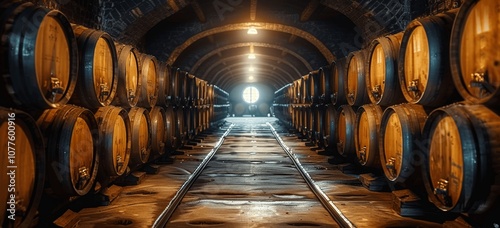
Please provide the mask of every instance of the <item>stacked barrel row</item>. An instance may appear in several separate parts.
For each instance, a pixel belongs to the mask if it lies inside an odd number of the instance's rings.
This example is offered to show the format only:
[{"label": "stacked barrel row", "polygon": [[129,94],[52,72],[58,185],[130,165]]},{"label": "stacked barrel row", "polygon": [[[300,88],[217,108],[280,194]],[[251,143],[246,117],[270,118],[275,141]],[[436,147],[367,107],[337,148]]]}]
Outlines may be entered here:
[{"label": "stacked barrel row", "polygon": [[1,170],[5,173],[14,172],[11,179],[2,178],[1,186],[13,186],[0,188],[0,200],[13,204],[0,203],[0,227],[29,227],[37,212],[42,195],[58,198],[57,202],[48,202],[50,208],[64,201],[90,193],[98,181],[104,188],[118,177],[139,168],[145,164],[178,148],[204,130],[208,129],[211,123],[221,119],[221,104],[227,101],[227,93],[207,82],[158,60],[153,56],[142,53],[132,46],[115,42],[107,33],[70,23],[61,12],[38,7],[29,2],[15,1],[0,2],[0,34],[2,38],[0,49],[0,68],[3,76],[0,82],[0,144],[9,151],[1,154]]},{"label": "stacked barrel row", "polygon": [[374,40],[367,48],[349,54],[346,58],[335,61],[328,67],[310,73],[277,91],[275,103],[277,115],[292,127],[297,129],[301,136],[347,158],[353,158],[356,163],[383,171],[393,189],[409,188],[419,192],[423,186],[422,193],[436,206],[444,211],[474,214],[488,213],[499,209],[500,181],[500,134],[498,109],[500,78],[500,55],[498,51],[500,44],[499,2],[492,0],[471,0],[464,3],[460,9],[415,20],[408,25],[404,32],[384,36]]}]

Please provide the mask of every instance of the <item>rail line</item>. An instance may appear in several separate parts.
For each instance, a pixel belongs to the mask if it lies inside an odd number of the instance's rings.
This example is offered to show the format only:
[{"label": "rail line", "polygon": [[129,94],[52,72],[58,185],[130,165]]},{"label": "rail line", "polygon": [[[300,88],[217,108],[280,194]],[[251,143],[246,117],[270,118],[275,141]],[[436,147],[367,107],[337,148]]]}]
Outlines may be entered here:
[{"label": "rail line", "polygon": [[[293,165],[307,184],[309,189],[313,192],[315,196],[333,219],[339,227],[356,227],[342,213],[333,203],[314,181],[301,164],[299,160],[292,151],[292,148],[288,147],[281,138],[275,128],[268,122],[264,125],[268,127],[266,131],[270,129],[272,135],[286,154],[288,158],[292,161]],[[165,209],[156,220],[153,225],[153,227],[166,227],[175,212],[200,175],[205,169],[219,149],[225,144],[225,140],[236,125],[232,123],[213,148],[181,187]],[[268,142],[272,142],[272,138],[265,140],[270,140]],[[245,199],[245,201],[251,201],[251,199]],[[259,140],[252,140],[252,142],[260,141]],[[269,143],[265,146],[271,147]],[[280,148],[276,146],[272,148]],[[276,174],[280,176],[284,174]],[[266,203],[270,203],[267,200]]]}]

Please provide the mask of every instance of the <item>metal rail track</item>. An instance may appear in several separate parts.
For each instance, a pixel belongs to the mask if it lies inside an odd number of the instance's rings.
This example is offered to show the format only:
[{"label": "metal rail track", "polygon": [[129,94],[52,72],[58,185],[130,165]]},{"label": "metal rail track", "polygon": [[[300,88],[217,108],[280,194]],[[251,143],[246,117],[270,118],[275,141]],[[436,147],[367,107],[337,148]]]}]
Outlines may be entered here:
[{"label": "metal rail track", "polygon": [[[342,213],[333,203],[314,181],[306,171],[298,159],[293,153],[291,148],[287,147],[284,142],[271,124],[267,123],[271,130],[274,137],[285,152],[292,161],[303,178],[308,185],[308,186],[331,216],[339,225],[341,227],[355,227]],[[189,177],[176,194],[165,209],[160,215],[154,223],[152,227],[158,228],[159,227],[165,227],[176,210],[191,187],[224,142],[225,139],[234,126],[232,123],[214,147],[208,154],[201,163]]]}]

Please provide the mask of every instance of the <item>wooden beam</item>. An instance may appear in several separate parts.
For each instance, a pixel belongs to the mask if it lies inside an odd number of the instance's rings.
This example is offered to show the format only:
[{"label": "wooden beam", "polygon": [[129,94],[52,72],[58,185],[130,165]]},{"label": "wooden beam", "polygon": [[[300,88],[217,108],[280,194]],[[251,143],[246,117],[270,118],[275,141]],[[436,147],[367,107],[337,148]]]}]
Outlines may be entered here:
[{"label": "wooden beam", "polygon": [[314,12],[318,7],[320,3],[319,0],[311,0],[301,13],[300,20],[301,21],[303,22],[309,20],[309,19],[312,15]]},{"label": "wooden beam", "polygon": [[256,20],[257,3],[257,0],[251,0],[250,3],[250,20],[252,21]]},{"label": "wooden beam", "polygon": [[193,1],[191,4],[192,7],[200,22],[204,23],[206,22],[206,18],[202,8],[201,7],[198,3],[197,1]]}]

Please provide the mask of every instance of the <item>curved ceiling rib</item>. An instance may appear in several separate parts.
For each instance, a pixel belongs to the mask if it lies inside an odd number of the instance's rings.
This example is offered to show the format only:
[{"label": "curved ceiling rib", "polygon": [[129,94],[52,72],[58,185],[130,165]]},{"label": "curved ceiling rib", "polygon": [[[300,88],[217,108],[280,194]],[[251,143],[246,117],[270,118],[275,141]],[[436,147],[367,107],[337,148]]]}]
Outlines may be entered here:
[{"label": "curved ceiling rib", "polygon": [[222,26],[206,30],[197,34],[193,36],[188,39],[174,50],[166,61],[168,64],[175,65],[176,59],[181,55],[184,50],[197,41],[203,38],[219,33],[231,31],[242,30],[247,30],[252,26],[259,30],[268,30],[286,33],[300,37],[306,40],[318,49],[318,50],[324,57],[327,62],[331,62],[335,60],[335,56],[329,50],[324,43],[323,43],[312,34],[305,31],[292,26],[274,23],[260,22],[247,22],[243,23],[239,23],[229,24]]},{"label": "curved ceiling rib", "polygon": [[[254,65],[265,60],[269,60],[274,62],[278,62],[280,61],[291,70],[283,69],[283,73],[287,75],[287,79],[292,81],[297,78],[290,74],[291,72],[295,72],[297,77],[301,75],[300,71],[291,63],[287,61],[284,61],[278,57],[272,56],[257,55],[259,59],[255,61],[253,60],[245,62],[244,64]],[[214,69],[219,68],[220,65],[224,65],[226,63],[221,69],[217,69],[219,72],[224,70],[233,68],[236,65],[232,64],[227,64],[227,62],[232,62],[237,61],[241,59],[247,59],[247,54],[243,54],[241,55],[237,55],[220,59],[205,70],[203,74],[198,77],[203,78],[207,78],[208,75],[217,75],[215,74],[210,74]],[[282,68],[276,65],[266,64],[266,66],[277,68]],[[265,63],[269,61],[264,61]]]},{"label": "curved ceiling rib", "polygon": [[[210,58],[216,55],[221,52],[232,49],[243,47],[251,47],[249,46],[258,47],[262,47],[271,49],[275,49],[279,50],[288,55],[291,55],[302,63],[309,72],[313,70],[309,62],[304,58],[295,52],[285,47],[278,45],[260,42],[246,42],[244,43],[238,43],[224,46],[213,50],[202,57],[196,62],[191,71],[195,74],[200,66]],[[261,54],[257,54],[258,56]]]}]

